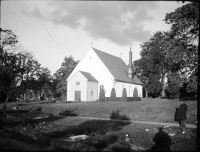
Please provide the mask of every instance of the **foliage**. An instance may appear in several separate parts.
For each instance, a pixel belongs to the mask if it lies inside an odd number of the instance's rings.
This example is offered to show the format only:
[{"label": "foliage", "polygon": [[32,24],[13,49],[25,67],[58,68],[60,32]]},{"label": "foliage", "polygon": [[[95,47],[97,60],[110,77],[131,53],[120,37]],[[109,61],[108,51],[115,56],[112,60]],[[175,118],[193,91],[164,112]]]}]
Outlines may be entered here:
[{"label": "foliage", "polygon": [[23,47],[18,43],[17,36],[10,30],[6,30],[0,29],[1,31],[1,39],[0,62],[0,90],[1,100],[6,101],[10,100],[15,101],[16,99],[21,97],[21,99],[25,100],[25,94],[27,93],[28,97],[38,96],[39,93],[39,95],[43,94],[47,97],[51,96],[52,92],[51,76],[50,71],[46,68],[41,67],[41,66],[36,59],[35,59],[33,54],[23,49]]},{"label": "foliage", "polygon": [[162,48],[160,44],[160,40],[164,37],[165,37],[165,33],[163,32],[156,32],[149,40],[141,45],[142,51],[141,49],[140,55],[141,53],[141,59],[135,61],[134,63],[136,67],[136,72],[141,81],[144,83],[144,87],[145,87],[148,93],[148,94],[152,94],[152,96],[156,96],[161,94],[164,78],[165,75],[167,71],[168,65],[167,61],[165,59],[164,49]]},{"label": "foliage", "polygon": [[123,142],[117,142],[115,143],[110,145],[104,149],[102,150],[105,151],[113,151],[118,152],[125,151],[129,152],[127,151],[132,151],[130,145],[122,143]]},{"label": "foliage", "polygon": [[170,31],[170,35],[171,39],[177,39],[181,42],[184,49],[172,53],[172,57],[173,56],[177,53],[178,54],[182,54],[184,61],[186,64],[181,72],[183,76],[184,75],[187,76],[185,81],[183,81],[189,83],[188,87],[188,91],[190,92],[194,91],[195,92],[197,91],[198,73],[198,58],[199,38],[199,2],[191,2],[178,8],[173,12],[169,13],[166,14],[165,19],[164,19],[167,24],[172,24],[171,30]]},{"label": "foliage", "polygon": [[126,88],[123,88],[122,94],[122,98],[127,98],[127,93]]},{"label": "foliage", "polygon": [[115,110],[117,111],[113,111],[111,114],[110,119],[124,120],[131,120],[125,115],[121,115],[119,110]]},{"label": "foliage", "polygon": [[115,88],[112,88],[110,96],[110,98],[115,98],[116,96]]},{"label": "foliage", "polygon": [[141,101],[142,100],[141,97],[127,97],[127,101],[130,102],[137,101]]},{"label": "foliage", "polygon": [[24,71],[19,74],[20,85],[19,83],[20,87],[20,93],[22,94],[23,98],[24,101],[25,99],[25,93],[27,90],[31,90],[32,89],[32,85],[31,83],[33,79],[34,81],[37,77],[37,71],[41,68],[39,63],[34,58],[33,54],[31,54],[31,53],[24,50],[22,49],[24,48],[17,48],[19,49],[19,53],[17,55],[19,58],[19,62],[22,64],[20,65],[23,70]]},{"label": "foliage", "polygon": [[37,86],[36,86],[40,93],[40,97],[45,97],[43,96],[50,97],[52,93],[51,84],[51,77],[50,70],[47,68],[42,68],[44,67],[40,68],[37,74],[38,75]]},{"label": "foliage", "polygon": [[138,91],[137,87],[134,88],[133,97],[138,97]]},{"label": "foliage", "polygon": [[[164,21],[168,24],[172,24],[171,29],[165,32],[158,31],[146,42],[144,42],[141,46],[142,49],[140,53],[142,58],[134,62],[136,68],[136,72],[141,81],[143,82],[147,92],[155,97],[161,93],[161,91],[165,89],[164,85],[168,85],[168,93],[170,90],[170,94],[173,95],[177,94],[178,87],[182,87],[183,83],[188,83],[188,92],[197,92],[198,72],[198,58],[199,36],[199,2],[189,2],[189,3],[178,8],[173,12],[166,14]],[[167,84],[165,84],[164,79],[167,74]],[[179,80],[175,83],[174,78]],[[173,86],[173,90],[169,88]],[[168,75],[173,75],[173,78]],[[169,84],[173,82],[173,85]]]},{"label": "foliage", "polygon": [[180,93],[180,89],[182,85],[182,83],[180,77],[175,73],[170,73],[167,75],[168,81],[168,83],[165,90],[166,95],[168,98],[173,97],[179,97]]},{"label": "foliage", "polygon": [[15,46],[18,42],[17,37],[11,30],[4,30],[0,28],[1,39],[0,48],[0,92],[1,94],[4,93],[6,94],[6,102],[7,102],[9,98],[15,95],[17,90],[16,91],[16,86],[18,82],[18,80],[16,79],[19,75],[19,73],[23,70],[20,68],[20,64],[16,55],[11,51],[8,50],[13,50]]},{"label": "foliage", "polygon": [[199,2],[191,2],[178,8],[173,12],[169,13],[166,14],[164,21],[168,24],[172,24],[171,30],[173,35],[182,37],[186,36],[186,38],[188,41],[189,42],[195,41],[195,39],[199,39]]},{"label": "foliage", "polygon": [[105,91],[103,86],[100,90],[99,97],[100,102],[101,101],[105,101]]},{"label": "foliage", "polygon": [[69,76],[74,69],[78,63],[80,61],[75,61],[72,56],[68,57],[64,57],[64,61],[62,62],[61,66],[56,72],[54,75],[53,84],[54,85],[53,88],[55,89],[54,94],[54,96],[60,97],[63,96],[63,98],[66,98],[67,92],[67,83],[66,81]]}]

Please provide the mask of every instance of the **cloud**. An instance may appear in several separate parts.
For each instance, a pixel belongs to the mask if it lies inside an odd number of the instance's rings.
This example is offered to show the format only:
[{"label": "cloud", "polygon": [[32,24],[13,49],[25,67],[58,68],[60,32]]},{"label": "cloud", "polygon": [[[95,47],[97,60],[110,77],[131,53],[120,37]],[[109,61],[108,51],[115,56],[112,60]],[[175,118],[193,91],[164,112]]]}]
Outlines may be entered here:
[{"label": "cloud", "polygon": [[[28,11],[23,13],[27,15],[36,17],[50,21],[57,25],[67,26],[75,30],[80,28],[86,31],[91,37],[98,39],[106,39],[119,45],[124,46],[132,44],[134,42],[142,42],[146,40],[150,37],[151,32],[144,29],[144,24],[153,20],[152,16],[149,15],[148,11],[156,7],[156,2],[125,1],[127,2],[119,1],[61,1],[57,2],[53,1],[47,1],[45,5],[49,7],[42,8],[36,5],[35,5],[34,9]],[[44,9],[48,9],[47,13],[45,13]],[[50,13],[48,8],[52,8]]]}]

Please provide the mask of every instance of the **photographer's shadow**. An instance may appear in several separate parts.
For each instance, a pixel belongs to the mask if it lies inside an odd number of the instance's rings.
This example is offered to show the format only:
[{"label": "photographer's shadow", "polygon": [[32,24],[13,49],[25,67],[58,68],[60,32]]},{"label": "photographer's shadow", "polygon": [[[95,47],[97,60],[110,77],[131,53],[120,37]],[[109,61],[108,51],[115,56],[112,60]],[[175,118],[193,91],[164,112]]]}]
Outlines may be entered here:
[{"label": "photographer's shadow", "polygon": [[146,151],[171,151],[170,144],[171,146],[171,140],[169,135],[163,131],[163,128],[158,128],[159,130],[157,134],[156,132],[156,134],[153,139],[153,140],[155,143],[154,147],[153,145],[149,150]]}]

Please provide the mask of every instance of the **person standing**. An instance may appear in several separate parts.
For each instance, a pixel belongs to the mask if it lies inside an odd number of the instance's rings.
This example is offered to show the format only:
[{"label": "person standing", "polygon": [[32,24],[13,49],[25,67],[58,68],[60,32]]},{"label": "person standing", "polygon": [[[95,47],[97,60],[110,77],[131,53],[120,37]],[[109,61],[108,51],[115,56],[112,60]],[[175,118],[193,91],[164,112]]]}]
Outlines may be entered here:
[{"label": "person standing", "polygon": [[180,104],[176,112],[175,117],[177,118],[175,118],[179,123],[179,124],[182,128],[182,130],[183,132],[186,126],[186,113],[188,109],[187,103],[186,105],[183,100],[181,99],[183,98],[179,98],[180,102]]}]

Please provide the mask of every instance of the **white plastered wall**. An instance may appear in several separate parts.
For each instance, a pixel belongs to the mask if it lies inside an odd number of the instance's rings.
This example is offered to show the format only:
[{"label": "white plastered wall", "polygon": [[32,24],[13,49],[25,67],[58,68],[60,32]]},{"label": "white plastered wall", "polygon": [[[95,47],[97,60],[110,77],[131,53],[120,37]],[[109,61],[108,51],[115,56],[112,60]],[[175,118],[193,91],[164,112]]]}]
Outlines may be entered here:
[{"label": "white plastered wall", "polygon": [[[104,64],[96,54],[92,48],[90,48],[90,49],[85,56],[79,63],[70,75],[67,80],[68,84],[72,83],[70,81],[70,79],[78,70],[86,72],[89,72],[94,78],[98,80],[98,94],[99,96],[100,85],[104,85],[104,88],[106,92],[106,97],[108,97],[110,96],[110,92],[113,86],[113,82],[114,78],[107,68]],[[69,85],[68,85],[67,90],[67,100],[70,101],[72,95],[69,93],[72,88],[69,87],[72,85]]]},{"label": "white plastered wall", "polygon": [[87,91],[88,89],[87,94],[87,101],[96,101],[98,98],[98,83],[96,82],[92,82],[88,81],[87,84]]},{"label": "white plastered wall", "polygon": [[[87,101],[87,93],[86,95],[87,89],[87,80],[80,72],[76,72],[72,78],[71,76],[70,82],[71,83],[67,85],[70,85],[70,88],[68,92],[70,94],[68,102],[69,101],[74,101],[75,99],[75,91],[81,91],[81,101]],[[80,82],[80,85],[76,85],[76,82]]]},{"label": "white plastered wall", "polygon": [[137,88],[138,92],[138,96],[141,97],[142,97],[142,85],[133,84],[122,82],[115,82],[115,83],[114,87],[115,85],[116,97],[122,97],[123,86],[125,88],[126,88],[127,93],[127,97],[133,97],[133,92],[135,87]]}]

